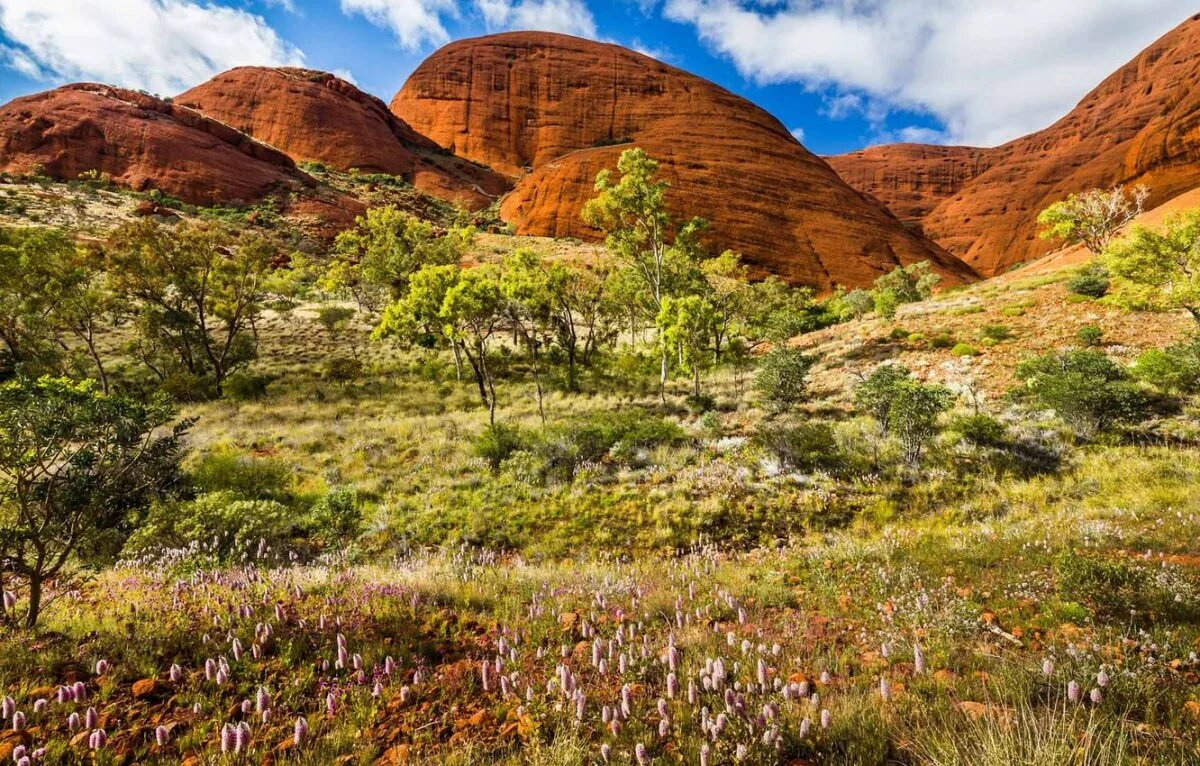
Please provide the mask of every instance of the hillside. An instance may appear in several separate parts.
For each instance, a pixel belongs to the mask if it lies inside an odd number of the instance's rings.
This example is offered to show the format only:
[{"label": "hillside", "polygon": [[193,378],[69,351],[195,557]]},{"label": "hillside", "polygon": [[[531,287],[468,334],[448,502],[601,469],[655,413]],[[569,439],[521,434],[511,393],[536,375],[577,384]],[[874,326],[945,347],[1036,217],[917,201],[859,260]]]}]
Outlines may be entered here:
[{"label": "hillside", "polygon": [[309,70],[282,68],[243,67],[225,72],[179,95],[175,101],[287,153],[295,162],[319,162],[341,171],[357,170],[398,176],[422,192],[476,209],[488,206],[509,187],[506,180],[488,169],[449,155],[388,111],[383,102],[331,74]]},{"label": "hillside", "polygon": [[823,161],[803,148],[776,119],[742,98],[696,76],[618,46],[547,33],[509,33],[455,42],[436,52],[417,68],[391,103],[391,110],[418,131],[455,153],[487,165],[516,179],[517,186],[501,205],[501,215],[522,233],[596,240],[600,234],[586,226],[579,215],[600,169],[614,169],[621,151],[637,145],[662,162],[662,177],[670,183],[675,214],[710,218],[714,248],[735,248],[759,271],[827,290],[837,284],[864,285],[898,265],[929,259],[950,285],[973,281],[974,272],[920,236],[909,231],[879,204],[847,187]]},{"label": "hillside", "polygon": [[[885,147],[829,159],[852,186],[897,205],[901,217],[928,209],[919,219],[923,232],[988,277],[1050,252],[1054,245],[1036,238],[1036,215],[1047,205],[1072,193],[1115,184],[1145,184],[1152,190],[1152,207],[1200,185],[1200,15],[1180,24],[1104,81],[1063,118],[1050,127],[994,149],[950,151],[976,151],[986,169],[974,176],[955,163],[933,163],[951,184],[926,183],[911,162],[915,147]],[[946,150],[933,148],[926,150],[936,158]]]}]

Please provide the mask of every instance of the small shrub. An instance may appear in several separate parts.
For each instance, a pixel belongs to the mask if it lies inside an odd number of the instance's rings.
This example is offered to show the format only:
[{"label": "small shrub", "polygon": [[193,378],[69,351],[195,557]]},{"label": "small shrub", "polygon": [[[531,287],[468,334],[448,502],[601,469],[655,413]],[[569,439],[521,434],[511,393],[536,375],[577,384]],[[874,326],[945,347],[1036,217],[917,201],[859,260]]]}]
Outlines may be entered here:
[{"label": "small shrub", "polygon": [[1200,335],[1188,341],[1162,349],[1153,349],[1143,352],[1135,362],[1132,371],[1136,377],[1153,385],[1158,389],[1172,393],[1192,394],[1200,391]]},{"label": "small shrub", "polygon": [[309,513],[310,523],[319,536],[343,541],[351,540],[358,536],[361,531],[363,517],[356,492],[353,488],[339,487],[328,492],[315,503]]},{"label": "small shrub", "polygon": [[754,439],[757,444],[775,457],[783,468],[790,470],[836,470],[844,464],[832,429],[828,423],[765,423],[757,430]]},{"label": "small shrub", "polygon": [[979,352],[976,347],[966,343],[958,343],[950,351],[951,355],[958,357],[976,356]]},{"label": "small shrub", "polygon": [[361,361],[352,357],[337,356],[331,358],[325,363],[324,376],[329,381],[343,385],[351,382],[359,378],[363,371],[363,365]]},{"label": "small shrub", "polygon": [[1082,347],[1096,347],[1101,345],[1103,335],[1103,331],[1097,325],[1085,325],[1078,330],[1076,334],[1077,340]]},{"label": "small shrub", "polygon": [[237,372],[228,377],[223,386],[223,393],[226,398],[238,401],[247,401],[261,399],[266,395],[268,387],[272,379],[271,376],[244,372]]},{"label": "small shrub", "polygon": [[215,492],[202,495],[188,502],[155,504],[125,547],[128,554],[192,547],[198,552],[224,559],[252,552],[263,540],[273,549],[292,538],[296,531],[295,514],[285,505],[273,500],[243,500],[231,492]]},{"label": "small shrub", "polygon": [[780,411],[789,409],[804,402],[807,397],[807,376],[816,360],[798,349],[786,346],[782,346],[773,350],[765,356],[757,374],[755,382],[757,391],[762,399],[770,408]]},{"label": "small shrub", "polygon": [[511,455],[524,447],[526,441],[519,427],[503,423],[495,423],[484,429],[475,440],[474,447],[474,454],[486,461],[493,472],[498,471],[502,463]]},{"label": "small shrub", "polygon": [[692,394],[687,396],[684,401],[685,406],[690,413],[694,415],[699,415],[713,411],[716,407],[716,400],[712,395],[703,394]]},{"label": "small shrub", "polygon": [[988,414],[979,413],[955,418],[949,426],[950,430],[959,433],[965,441],[978,446],[997,448],[1006,446],[1010,441],[1007,427]]},{"label": "small shrub", "polygon": [[896,327],[891,330],[888,337],[893,340],[906,340],[910,334],[908,330],[900,327]]},{"label": "small shrub", "polygon": [[1011,330],[1007,325],[999,324],[991,324],[983,326],[980,330],[980,334],[981,338],[1000,342],[1011,339],[1014,336]]},{"label": "small shrub", "polygon": [[1090,264],[1082,269],[1066,283],[1067,288],[1070,293],[1091,298],[1100,298],[1105,296],[1109,290],[1111,284],[1108,272],[1101,264]]},{"label": "small shrub", "polygon": [[1073,350],[1051,353],[1022,362],[1017,369],[1017,377],[1024,382],[1024,393],[1040,406],[1055,411],[1076,433],[1087,438],[1121,423],[1140,421],[1149,415],[1149,400],[1121,367],[1101,352],[1088,350]]},{"label": "small shrub", "polygon": [[946,349],[951,348],[956,345],[956,341],[950,333],[946,332],[941,332],[934,336],[930,342],[931,347],[937,349]]}]

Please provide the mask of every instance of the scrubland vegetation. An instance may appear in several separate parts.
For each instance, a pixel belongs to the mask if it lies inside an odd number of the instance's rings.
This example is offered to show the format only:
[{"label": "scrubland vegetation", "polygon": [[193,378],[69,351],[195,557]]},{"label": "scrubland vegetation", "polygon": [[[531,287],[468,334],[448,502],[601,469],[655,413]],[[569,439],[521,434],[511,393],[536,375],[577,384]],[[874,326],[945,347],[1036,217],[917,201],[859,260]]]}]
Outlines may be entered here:
[{"label": "scrubland vegetation", "polygon": [[[1024,290],[1051,290],[1067,312],[1091,305],[1140,314],[1145,324],[1195,310],[1199,228],[1193,215],[1117,237],[1146,197],[1119,189],[1067,201],[1043,217],[1052,234],[1097,247],[1094,262],[1031,286],[984,285],[942,295],[927,263],[894,269],[872,287],[820,297],[773,279],[754,282],[736,254],[705,252],[702,220],[671,221],[653,160],[635,149],[599,181],[586,217],[608,233],[606,256],[579,263],[516,247],[493,259],[468,257],[478,234],[463,221],[438,227],[387,207],[374,208],[324,254],[296,253],[279,221],[136,220],[86,244],[52,228],[0,230],[0,529],[4,626],[0,635],[0,755],[18,763],[839,764],[1182,764],[1200,761],[1200,420],[1200,342],[1186,332],[1155,348],[1111,346],[1104,326],[1083,324],[1072,342],[1049,349],[995,321],[961,331],[975,303],[952,303],[960,295],[1001,305],[1005,323],[1025,313]],[[870,334],[888,354],[847,367],[840,391],[816,385],[830,361],[801,342],[813,331]],[[940,300],[944,333],[911,333],[901,325]],[[910,370],[908,349],[943,355],[938,376]],[[1005,371],[976,365],[1017,347],[1021,359]]]}]

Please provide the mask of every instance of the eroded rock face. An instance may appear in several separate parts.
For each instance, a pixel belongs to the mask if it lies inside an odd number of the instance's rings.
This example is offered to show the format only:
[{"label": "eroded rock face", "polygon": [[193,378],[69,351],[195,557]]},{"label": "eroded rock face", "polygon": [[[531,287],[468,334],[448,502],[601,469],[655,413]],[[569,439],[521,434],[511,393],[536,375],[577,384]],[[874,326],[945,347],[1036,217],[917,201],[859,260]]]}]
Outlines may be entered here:
[{"label": "eroded rock face", "polygon": [[73,180],[93,170],[105,175],[118,185],[140,191],[156,189],[189,203],[203,205],[257,202],[268,195],[311,188],[314,180],[298,170],[287,155],[191,110],[139,92],[95,84],[74,84],[13,100],[0,108],[0,170],[15,173],[39,172],[55,179]]},{"label": "eroded rock face", "polygon": [[[1041,256],[1058,246],[1037,237],[1036,217],[1043,208],[1066,195],[1115,184],[1146,184],[1153,191],[1149,206],[1157,205],[1200,185],[1200,14],[1181,24],[1108,78],[1065,117],[1048,128],[985,152],[989,167],[922,217],[923,231],[985,275],[995,275],[1016,264]],[[894,147],[881,147],[876,156],[890,156],[899,165],[870,175],[856,174],[853,155],[831,159],[852,185],[887,200],[892,179],[906,174],[912,159]]]},{"label": "eroded rock face", "polygon": [[919,224],[939,203],[960,193],[964,187],[988,169],[993,162],[993,150],[970,147],[925,145],[907,143],[872,147],[860,151],[826,158],[831,167],[852,187],[870,193],[882,202],[905,223]]},{"label": "eroded rock face", "polygon": [[775,118],[749,102],[705,80],[619,46],[548,33],[507,33],[451,43],[430,57],[412,75],[390,105],[393,112],[419,132],[459,155],[479,161],[520,181],[502,205],[501,214],[523,233],[597,239],[600,233],[585,226],[579,214],[600,169],[614,168],[622,150],[638,145],[662,163],[662,175],[673,185],[668,197],[676,215],[701,215],[712,222],[712,246],[737,250],[759,271],[778,274],[793,282],[829,289],[836,284],[863,285],[898,265],[929,259],[951,285],[975,278],[970,268],[897,220],[881,203],[848,187],[825,162],[803,148]]},{"label": "eroded rock face", "polygon": [[365,172],[384,173],[402,177],[423,192],[477,209],[489,204],[509,187],[506,177],[459,157],[449,156],[444,150],[391,113],[381,100],[328,73],[296,68],[242,67],[227,71],[180,95],[177,101],[287,153],[294,161],[318,161],[339,170],[359,169]]}]

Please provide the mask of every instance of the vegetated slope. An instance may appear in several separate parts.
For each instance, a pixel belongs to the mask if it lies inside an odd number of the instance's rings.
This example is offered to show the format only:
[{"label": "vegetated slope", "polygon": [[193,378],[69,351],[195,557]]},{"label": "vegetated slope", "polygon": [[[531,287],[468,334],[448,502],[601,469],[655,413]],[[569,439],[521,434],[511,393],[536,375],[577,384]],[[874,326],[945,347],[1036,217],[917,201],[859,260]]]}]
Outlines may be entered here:
[{"label": "vegetated slope", "polygon": [[95,84],[75,84],[20,98],[0,107],[0,171],[21,174],[42,174],[58,180],[73,180],[93,170],[111,179],[112,183],[138,191],[156,189],[191,204],[206,205],[235,202],[252,203],[272,194],[311,189],[316,182],[296,168],[290,157],[223,124],[166,101],[139,92]]},{"label": "vegetated slope", "polygon": [[[859,373],[888,360],[909,366],[923,378],[951,383],[971,378],[985,396],[997,399],[1016,384],[1015,372],[1020,361],[1050,349],[1080,346],[1078,331],[1091,324],[1102,330],[1102,351],[1129,364],[1144,350],[1167,346],[1195,332],[1195,323],[1186,313],[1152,314],[1132,312],[1107,303],[1070,295],[1065,284],[1078,268],[1095,258],[1084,247],[1076,246],[1060,250],[991,279],[930,300],[901,306],[893,322],[871,317],[844,323],[795,338],[794,344],[813,349],[820,359],[814,377],[816,387],[833,396],[848,395]],[[1130,226],[1156,227],[1173,213],[1200,208],[1200,188],[1178,196],[1138,217]],[[989,346],[984,337],[1002,326],[1011,337]],[[974,356],[955,356],[952,348],[959,343],[975,348]]]},{"label": "vegetated slope", "polygon": [[[973,266],[979,273],[989,276],[1049,252],[1055,245],[1037,238],[1036,214],[1050,203],[1069,194],[1114,184],[1146,184],[1153,192],[1151,204],[1156,205],[1200,185],[1200,18],[1198,14],[1168,33],[1104,81],[1061,120],[1046,129],[983,153],[988,169],[964,185],[959,192],[941,201],[921,221],[926,234]],[[911,152],[888,148],[875,150],[875,156],[893,157],[902,167],[863,175],[854,171],[861,159],[852,155],[830,159],[852,185],[887,201],[895,178],[904,177]]]},{"label": "vegetated slope", "polygon": [[756,269],[827,290],[836,284],[863,285],[901,264],[930,260],[950,285],[974,280],[973,270],[897,220],[881,203],[848,187],[824,161],[804,149],[775,118],[749,102],[701,78],[621,47],[556,34],[523,32],[494,35],[452,43],[432,55],[412,75],[390,105],[393,111],[418,131],[452,151],[520,179],[500,211],[522,233],[596,240],[601,234],[585,225],[579,214],[600,169],[614,168],[621,151],[637,145],[662,162],[662,177],[671,183],[670,203],[677,215],[700,215],[712,221],[712,245],[739,250]]},{"label": "vegetated slope", "polygon": [[486,206],[510,187],[506,177],[461,158],[451,156],[390,112],[381,100],[363,92],[351,83],[324,72],[294,68],[240,67],[223,73],[179,95],[176,101],[235,128],[287,153],[295,161],[318,161],[339,170],[356,170],[400,176],[423,192],[476,209]]}]

